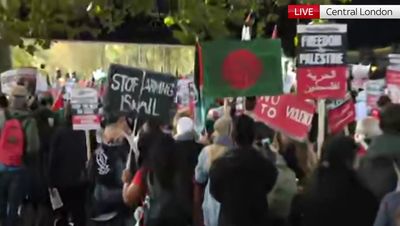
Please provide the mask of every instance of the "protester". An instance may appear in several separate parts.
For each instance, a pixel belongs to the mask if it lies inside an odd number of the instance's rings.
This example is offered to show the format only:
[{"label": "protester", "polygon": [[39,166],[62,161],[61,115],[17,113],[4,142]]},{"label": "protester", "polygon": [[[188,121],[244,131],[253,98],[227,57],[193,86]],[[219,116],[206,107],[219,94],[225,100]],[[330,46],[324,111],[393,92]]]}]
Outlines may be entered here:
[{"label": "protester", "polygon": [[383,199],[380,205],[380,207],[375,220],[374,226],[396,226],[400,224],[400,171],[397,165],[394,164],[394,166],[396,173],[398,181],[396,190],[386,195]]},{"label": "protester", "polygon": [[232,122],[231,118],[227,116],[223,116],[216,121],[214,125],[213,144],[206,146],[201,152],[198,158],[198,161],[195,172],[195,199],[194,216],[196,220],[195,225],[202,226],[218,226],[218,222],[220,203],[214,199],[210,192],[210,187],[209,172],[213,162],[225,154],[230,149],[234,147],[231,135]]},{"label": "protester", "polygon": [[360,225],[367,226],[372,225],[375,217],[378,205],[377,201],[371,192],[366,189],[358,179],[353,167],[356,154],[357,146],[352,138],[341,136],[333,138],[328,142],[323,150],[322,162],[315,172],[311,181],[304,194],[301,207],[298,211],[302,213],[302,223],[294,225],[315,226],[335,226],[339,225],[348,226]]},{"label": "protester", "polygon": [[254,121],[246,115],[242,115],[235,118],[232,134],[234,141],[238,147],[230,151],[225,155],[214,162],[210,172],[210,191],[214,198],[221,203],[221,207],[219,219],[219,226],[225,226],[246,225],[250,226],[267,225],[268,221],[268,206],[266,196],[271,190],[276,181],[277,175],[277,171],[271,162],[266,159],[259,153],[253,147],[255,136],[255,128]]},{"label": "protester", "polygon": [[277,180],[271,192],[267,195],[269,207],[269,221],[271,225],[278,226],[283,226],[287,224],[287,219],[290,213],[291,206],[292,200],[297,193],[297,182],[295,173],[288,167],[284,159],[272,145],[271,146],[274,136],[274,131],[264,124],[260,122],[256,122],[256,148],[263,154],[265,158],[269,159],[274,164],[278,171],[278,175]]},{"label": "protester", "polygon": [[360,148],[358,154],[359,158],[365,155],[368,148],[373,138],[382,134],[382,132],[379,126],[379,120],[373,117],[368,117],[364,119],[357,122],[354,138],[357,143],[360,144]]},{"label": "protester", "polygon": [[[65,124],[56,130],[51,145],[49,168],[50,187],[58,190],[63,205],[58,212],[59,216],[56,221],[57,225],[67,225],[70,221],[76,226],[82,226],[86,225],[86,213],[85,209],[87,188],[87,181],[86,166],[87,160],[86,140],[84,131],[73,130],[72,125],[72,115],[70,103],[65,107]],[[53,193],[51,195],[53,198],[57,195]],[[72,219],[68,219],[70,215]]]},{"label": "protester", "polygon": [[193,180],[196,166],[198,161],[198,157],[203,147],[204,146],[196,142],[196,134],[194,130],[194,123],[192,119],[188,117],[181,117],[177,122],[177,134],[175,135],[177,156],[177,176],[180,182],[179,191],[179,198],[183,200],[180,201],[185,205],[185,209],[187,213],[188,218],[192,218],[193,212],[193,189],[194,191]]},{"label": "protester", "polygon": [[[143,221],[143,225],[150,226],[187,226],[190,222],[185,213],[184,206],[180,201],[178,191],[179,181],[177,176],[176,149],[174,139],[168,135],[162,135],[156,139],[149,150],[149,154],[143,166],[136,174],[131,184],[124,187],[124,196],[125,202],[129,205],[139,204],[140,200],[146,200],[143,204],[144,214]],[[146,194],[144,199],[143,194]]]},{"label": "protester", "polygon": [[369,188],[375,195],[379,201],[388,193],[392,191],[396,188],[396,181],[397,183],[395,172],[393,166],[393,162],[398,160],[400,157],[400,153],[398,149],[400,146],[400,104],[391,104],[384,109],[381,116],[380,126],[383,132],[383,134],[376,137],[372,140],[365,157],[361,160],[359,170],[360,176]]},{"label": "protester", "polygon": [[49,216],[51,216],[51,207],[48,194],[49,180],[48,172],[49,166],[49,162],[50,144],[54,133],[58,125],[59,125],[56,114],[51,111],[51,107],[53,103],[51,95],[42,94],[38,97],[39,105],[37,109],[32,113],[37,123],[40,142],[39,157],[35,165],[31,167],[30,174],[32,178],[31,193],[30,201],[32,213],[32,218],[36,219],[37,225],[50,225],[52,222]]},{"label": "protester", "polygon": [[104,132],[102,135],[102,143],[96,150],[90,164],[90,174],[94,181],[93,187],[93,201],[91,204],[91,209],[92,221],[93,221],[99,224],[106,223],[118,226],[130,225],[128,222],[133,220],[129,213],[130,213],[129,208],[126,207],[123,201],[122,191],[123,189],[123,183],[120,179],[127,162],[130,149],[129,142],[128,144],[122,129],[114,124],[111,124],[105,128]]},{"label": "protester", "polygon": [[30,115],[27,107],[28,93],[27,89],[23,86],[16,85],[11,92],[10,101],[10,108],[5,110],[7,103],[3,96],[1,103],[5,114],[4,120],[0,122],[1,129],[0,144],[0,217],[2,225],[9,226],[17,225],[18,215],[18,210],[21,205],[23,200],[28,193],[31,180],[27,173],[37,160],[39,147],[39,140],[36,122]]},{"label": "protester", "polygon": [[312,144],[307,141],[303,142],[294,141],[287,136],[282,133],[277,133],[271,146],[278,151],[278,152],[284,159],[287,164],[287,166],[295,172],[299,185],[304,186],[312,173],[317,161],[316,155],[312,148]]}]

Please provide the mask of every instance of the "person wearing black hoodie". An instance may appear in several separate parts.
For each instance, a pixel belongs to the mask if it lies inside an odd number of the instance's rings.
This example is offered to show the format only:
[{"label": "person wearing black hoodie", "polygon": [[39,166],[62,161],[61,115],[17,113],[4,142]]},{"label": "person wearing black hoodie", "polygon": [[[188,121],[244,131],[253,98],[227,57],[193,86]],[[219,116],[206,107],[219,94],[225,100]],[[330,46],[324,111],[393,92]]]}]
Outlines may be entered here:
[{"label": "person wearing black hoodie", "polygon": [[43,94],[38,96],[39,106],[32,114],[37,123],[39,135],[40,145],[37,162],[30,170],[30,174],[32,178],[32,183],[30,187],[31,188],[29,200],[28,200],[34,215],[32,216],[38,224],[43,226],[52,224],[50,217],[49,219],[51,207],[48,192],[49,182],[48,169],[49,165],[50,142],[58,124],[57,116],[51,110],[53,100],[50,94],[48,95]]},{"label": "person wearing black hoodie", "polygon": [[187,217],[192,221],[193,210],[194,186],[193,179],[194,181],[195,168],[197,164],[199,155],[203,147],[204,146],[196,142],[196,135],[194,131],[194,124],[192,119],[188,117],[182,117],[177,120],[177,127],[176,129],[177,133],[175,137],[176,142],[177,154],[178,159],[177,174],[181,184],[180,188],[179,196],[182,200],[182,203],[185,204],[185,210],[187,210]]},{"label": "person wearing black hoodie", "polygon": [[297,211],[294,207],[293,212],[302,217],[296,219],[300,220],[291,225],[312,226],[335,226],[339,225],[344,226],[352,226],[357,225],[368,226],[372,226],[377,212],[379,203],[371,192],[361,184],[353,168],[357,147],[355,142],[351,137],[339,136],[331,139],[327,144],[323,150],[322,162],[315,172],[308,187],[303,195],[298,200]]},{"label": "person wearing black hoodie", "polygon": [[272,162],[263,157],[258,151],[253,148],[255,136],[255,123],[249,116],[241,115],[234,120],[234,123],[232,135],[235,142],[238,147],[232,150],[214,162],[210,171],[210,190],[215,199],[221,203],[219,222],[219,226],[268,226],[268,205],[266,195],[272,190],[277,178],[277,170]]},{"label": "person wearing black hoodie", "polygon": [[[50,146],[49,169],[49,183],[51,188],[57,188],[61,198],[63,205],[59,211],[60,216],[57,220],[57,225],[68,225],[68,221],[72,220],[75,226],[86,226],[86,213],[85,209],[87,188],[86,168],[87,158],[85,131],[77,131],[72,129],[72,115],[70,103],[66,105],[65,111],[65,124],[56,130]],[[69,219],[70,215],[73,219]]]},{"label": "person wearing black hoodie", "polygon": [[130,147],[120,127],[116,126],[116,124],[113,124],[106,127],[102,136],[102,142],[96,150],[91,160],[89,169],[90,177],[93,181],[93,197],[91,216],[92,214],[92,220],[100,225],[106,224],[111,224],[117,226],[121,226],[128,225],[128,221],[133,218],[129,215],[129,209],[124,204],[122,195],[123,183],[121,180],[121,176],[127,164]]}]

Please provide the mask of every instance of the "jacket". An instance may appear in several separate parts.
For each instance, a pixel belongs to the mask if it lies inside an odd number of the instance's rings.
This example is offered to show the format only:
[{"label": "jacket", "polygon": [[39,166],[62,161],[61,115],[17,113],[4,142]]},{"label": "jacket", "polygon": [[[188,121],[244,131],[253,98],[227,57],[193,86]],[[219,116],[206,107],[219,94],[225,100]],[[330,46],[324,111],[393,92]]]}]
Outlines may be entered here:
[{"label": "jacket", "polygon": [[197,164],[199,155],[203,147],[203,146],[195,141],[195,137],[193,133],[188,133],[175,137],[176,141],[177,156],[178,158],[177,175],[179,182],[180,186],[178,187],[179,193],[178,198],[182,199],[181,201],[185,206],[188,216],[192,216],[193,211],[193,199],[194,195],[193,193],[194,187],[193,183],[195,172],[195,168]]},{"label": "jacket", "polygon": [[268,205],[266,195],[272,190],[277,178],[277,170],[271,162],[263,157],[258,151],[251,147],[246,148],[239,148],[228,151],[226,155],[216,160],[213,164],[210,171],[210,189],[211,193],[217,201],[221,203],[219,222],[219,226],[264,226],[268,225]]},{"label": "jacket", "polygon": [[123,184],[121,180],[121,176],[126,166],[126,162],[128,158],[130,146],[124,142],[123,143],[109,144],[101,144],[96,150],[92,159],[90,166],[91,175],[94,182],[94,202],[93,209],[94,215],[109,213],[113,211],[119,211],[126,208],[124,204],[123,205],[122,192]]},{"label": "jacket", "polygon": [[374,226],[396,226],[398,225],[397,220],[400,208],[400,193],[398,192],[394,192],[387,194],[381,202],[379,210],[375,220]]},{"label": "jacket", "polygon": [[360,162],[360,166],[358,171],[359,175],[363,182],[374,194],[379,201],[388,193],[395,190],[397,183],[397,178],[394,170],[393,163],[395,161],[397,162],[400,158],[400,150],[397,148],[400,147],[400,135],[384,133],[385,134],[373,138],[369,147],[366,155],[362,158]]},{"label": "jacket", "polygon": [[84,131],[75,131],[69,126],[64,126],[57,129],[52,139],[50,153],[49,172],[50,186],[55,187],[64,187],[77,186],[86,182],[86,164],[87,160],[86,139]]},{"label": "jacket", "polygon": [[300,226],[335,226],[339,225],[344,226],[352,226],[357,225],[368,226],[372,226],[375,218],[378,207],[378,202],[372,193],[362,185],[355,172],[349,169],[341,168],[329,168],[321,167],[316,170],[311,181],[310,185],[306,190],[301,205],[299,205],[300,210],[293,212],[299,212],[303,217]]}]

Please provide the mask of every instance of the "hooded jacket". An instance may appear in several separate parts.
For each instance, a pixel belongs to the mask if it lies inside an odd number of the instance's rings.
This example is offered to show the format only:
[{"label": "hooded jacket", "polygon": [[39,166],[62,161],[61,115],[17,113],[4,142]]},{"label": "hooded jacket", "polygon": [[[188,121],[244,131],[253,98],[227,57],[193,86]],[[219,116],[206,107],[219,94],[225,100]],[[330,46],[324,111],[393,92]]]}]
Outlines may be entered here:
[{"label": "hooded jacket", "polygon": [[268,205],[266,195],[272,190],[277,178],[277,171],[272,162],[266,159],[257,151],[250,147],[248,148],[239,148],[231,150],[225,155],[214,162],[210,171],[210,189],[211,193],[217,201],[221,203],[219,222],[219,226],[263,226],[268,225]]}]

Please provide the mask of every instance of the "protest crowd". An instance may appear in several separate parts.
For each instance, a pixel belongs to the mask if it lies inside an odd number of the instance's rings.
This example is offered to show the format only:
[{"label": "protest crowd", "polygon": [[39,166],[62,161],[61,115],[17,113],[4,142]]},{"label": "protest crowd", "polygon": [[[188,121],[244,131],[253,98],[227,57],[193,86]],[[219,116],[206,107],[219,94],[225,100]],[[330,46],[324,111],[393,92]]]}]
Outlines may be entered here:
[{"label": "protest crowd", "polygon": [[[400,72],[394,67],[387,70],[386,81],[368,80],[372,70],[360,73],[345,62],[345,44],[346,30],[342,25],[328,24],[324,25],[298,25],[300,44],[296,71],[297,81],[286,94],[283,89],[280,40],[276,39],[243,41],[214,41],[202,43],[196,47],[196,63],[194,77],[177,78],[170,75],[123,65],[110,64],[105,87],[95,84],[94,79],[80,87],[74,79],[75,85],[66,89],[66,85],[48,86],[48,90],[31,90],[30,82],[24,77],[16,79],[0,97],[0,222],[2,226],[87,226],[338,226],[400,226],[400,135],[400,102],[395,93],[399,86]],[[321,43],[331,48],[327,51],[315,53],[312,38],[327,36],[314,26],[325,26],[334,43]],[[362,95],[368,96],[364,115],[358,111],[363,108],[357,99]],[[362,87],[355,87],[355,80],[364,80]]]}]

